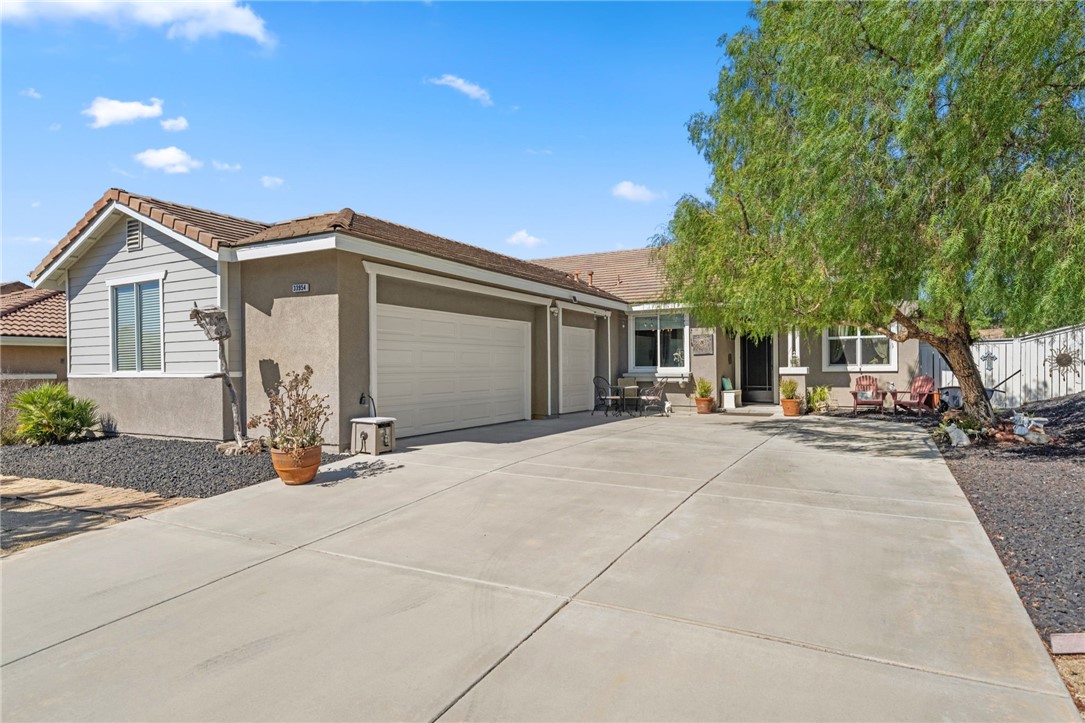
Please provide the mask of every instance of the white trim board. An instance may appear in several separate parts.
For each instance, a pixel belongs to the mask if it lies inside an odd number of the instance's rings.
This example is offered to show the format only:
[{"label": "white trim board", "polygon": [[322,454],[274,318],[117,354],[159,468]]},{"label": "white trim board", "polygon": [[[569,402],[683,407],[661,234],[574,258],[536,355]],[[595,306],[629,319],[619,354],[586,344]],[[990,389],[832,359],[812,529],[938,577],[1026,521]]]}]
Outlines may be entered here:
[{"label": "white trim board", "polygon": [[0,345],[47,347],[58,347],[67,346],[67,338],[21,336],[5,335],[0,337]]},{"label": "white trim board", "polygon": [[[217,370],[206,372],[172,373],[152,371],[142,372],[116,372],[97,374],[69,374],[68,379],[126,379],[130,378],[151,379],[192,378],[200,378],[207,379],[218,378],[222,376],[222,372]],[[243,372],[233,371],[228,375],[232,378],[243,378]]]},{"label": "white trim board", "polygon": [[519,301],[535,305],[545,306],[550,304],[550,299],[545,297],[530,295],[469,282],[458,279],[367,261],[363,261],[363,266],[368,273],[435,286],[460,290],[482,295],[494,296],[514,301]]}]

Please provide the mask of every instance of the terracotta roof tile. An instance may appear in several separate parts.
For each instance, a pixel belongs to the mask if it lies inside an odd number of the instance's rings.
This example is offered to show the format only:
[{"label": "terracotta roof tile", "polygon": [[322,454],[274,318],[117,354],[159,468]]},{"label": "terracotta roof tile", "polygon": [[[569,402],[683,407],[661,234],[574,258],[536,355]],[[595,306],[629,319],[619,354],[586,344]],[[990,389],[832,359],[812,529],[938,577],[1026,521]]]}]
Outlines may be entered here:
[{"label": "terracotta roof tile", "polygon": [[581,280],[587,280],[591,274],[592,284],[631,303],[661,301],[664,285],[663,277],[658,266],[657,248],[647,248],[539,259],[533,262],[571,274],[579,273]]},{"label": "terracotta roof tile", "polygon": [[66,307],[64,294],[59,291],[43,289],[26,289],[10,293],[0,295],[0,334],[5,336],[42,337],[64,338],[66,334]]},{"label": "terracotta roof tile", "polygon": [[337,232],[519,278],[547,284],[584,294],[622,301],[605,288],[588,286],[586,279],[577,280],[570,274],[558,270],[357,213],[348,208],[335,212],[303,217],[275,224],[262,223],[135,194],[115,188],[106,192],[71,231],[46,256],[30,276],[36,280],[93,221],[113,202],[125,205],[210,248],[244,246],[323,233]]}]

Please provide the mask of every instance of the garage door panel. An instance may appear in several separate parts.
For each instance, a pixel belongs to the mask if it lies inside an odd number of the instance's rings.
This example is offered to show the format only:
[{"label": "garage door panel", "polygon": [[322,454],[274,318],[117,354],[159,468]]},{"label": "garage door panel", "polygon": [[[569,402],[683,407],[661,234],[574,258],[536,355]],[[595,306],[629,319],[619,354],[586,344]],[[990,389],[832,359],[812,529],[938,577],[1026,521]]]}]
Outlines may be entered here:
[{"label": "garage door panel", "polygon": [[379,412],[396,418],[400,437],[527,418],[529,414],[529,361],[530,327],[529,323],[418,309],[377,305],[377,396]]},{"label": "garage door panel", "polygon": [[561,413],[584,411],[592,408],[593,400],[594,353],[595,335],[594,330],[575,327],[563,327],[561,333],[561,384],[560,409]]}]

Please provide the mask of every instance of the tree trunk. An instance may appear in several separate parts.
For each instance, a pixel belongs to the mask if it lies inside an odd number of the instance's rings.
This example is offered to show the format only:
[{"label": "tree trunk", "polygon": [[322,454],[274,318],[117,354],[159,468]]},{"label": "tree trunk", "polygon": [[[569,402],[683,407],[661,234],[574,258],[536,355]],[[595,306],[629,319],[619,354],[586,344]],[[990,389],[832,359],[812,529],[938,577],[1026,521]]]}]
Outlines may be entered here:
[{"label": "tree trunk", "polygon": [[994,412],[986,393],[982,376],[974,360],[971,350],[971,333],[966,321],[947,325],[947,335],[939,340],[945,346],[934,345],[945,358],[956,377],[960,386],[964,410],[967,415],[990,424],[994,423]]},{"label": "tree trunk", "polygon": [[225,385],[228,391],[230,399],[233,422],[234,438],[239,447],[243,444],[245,438],[243,429],[241,424],[238,398],[230,377],[225,351],[225,342],[221,338],[218,343],[219,347],[219,359]]}]

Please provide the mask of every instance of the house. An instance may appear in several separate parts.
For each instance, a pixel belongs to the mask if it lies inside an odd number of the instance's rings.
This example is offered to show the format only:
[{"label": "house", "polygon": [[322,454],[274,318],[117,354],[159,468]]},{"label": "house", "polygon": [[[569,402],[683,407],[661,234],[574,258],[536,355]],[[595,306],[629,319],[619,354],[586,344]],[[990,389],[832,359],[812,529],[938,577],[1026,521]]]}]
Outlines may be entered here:
[{"label": "house", "polygon": [[45,381],[63,381],[66,377],[67,366],[66,329],[66,301],[63,292],[47,289],[33,289],[20,282],[4,282],[0,288],[0,372],[6,392],[11,388],[20,388]]},{"label": "house", "polygon": [[876,377],[883,388],[893,383],[898,389],[907,389],[919,368],[919,341],[913,340],[900,344],[883,336],[851,327],[835,327],[811,331],[792,327],[760,340],[714,328],[702,328],[684,311],[666,298],[657,249],[647,248],[539,259],[534,261],[589,281],[595,287],[615,295],[630,303],[620,324],[624,333],[618,361],[621,370],[641,383],[663,378],[670,380],[666,387],[667,398],[677,407],[694,407],[692,379],[703,377],[712,380],[717,393],[723,376],[742,392],[743,403],[778,403],[780,378],[795,378],[801,392],[811,386],[829,386],[835,403],[850,406],[855,377],[866,374]]},{"label": "house", "polygon": [[[226,310],[233,334],[226,344],[228,371],[239,390],[245,418],[266,410],[266,389],[288,371],[312,366],[315,391],[326,396],[335,416],[324,436],[330,446],[347,447],[351,417],[376,414],[396,417],[399,437],[588,410],[593,406],[593,377],[631,374],[644,382],[666,379],[672,404],[692,406],[693,376],[735,379],[751,401],[776,401],[779,373],[847,388],[854,373],[876,370],[906,385],[910,353],[875,338],[836,333],[824,343],[791,332],[760,342],[697,327],[686,313],[663,300],[649,249],[528,262],[357,213],[350,209],[268,224],[110,188],[30,274],[37,290],[63,291],[69,319],[67,378],[73,394],[94,399],[120,432],[221,440],[231,435],[231,418],[216,347],[188,317],[192,306],[216,305]],[[823,348],[834,355],[821,367],[789,368],[793,355],[813,360]]]}]

